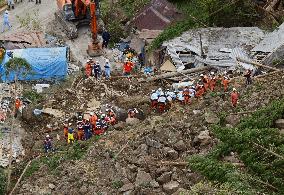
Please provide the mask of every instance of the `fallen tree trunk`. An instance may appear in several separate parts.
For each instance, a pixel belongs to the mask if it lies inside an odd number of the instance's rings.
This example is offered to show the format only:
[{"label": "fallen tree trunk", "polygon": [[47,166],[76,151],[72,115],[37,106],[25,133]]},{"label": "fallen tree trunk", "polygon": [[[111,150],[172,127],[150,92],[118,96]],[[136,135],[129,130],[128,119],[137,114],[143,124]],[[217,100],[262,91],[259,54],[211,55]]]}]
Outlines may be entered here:
[{"label": "fallen tree trunk", "polygon": [[272,70],[277,71],[282,71],[280,70],[276,68],[275,68],[265,65],[255,62],[252,62],[244,59],[238,58],[236,59],[239,61],[245,63],[251,64],[256,66],[261,67]]},{"label": "fallen tree trunk", "polygon": [[208,66],[204,66],[204,67],[188,69],[189,70],[185,70],[178,72],[172,72],[159,75],[146,78],[147,79],[139,79],[138,82],[149,82],[161,79],[169,78],[181,75],[189,74],[191,73],[207,71],[211,69],[213,67]]}]

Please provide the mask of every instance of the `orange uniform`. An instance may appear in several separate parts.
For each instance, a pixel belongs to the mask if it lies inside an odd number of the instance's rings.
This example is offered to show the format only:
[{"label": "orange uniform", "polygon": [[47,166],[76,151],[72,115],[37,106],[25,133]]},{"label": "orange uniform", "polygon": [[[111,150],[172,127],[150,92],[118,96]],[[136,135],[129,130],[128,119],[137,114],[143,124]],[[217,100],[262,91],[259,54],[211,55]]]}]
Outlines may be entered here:
[{"label": "orange uniform", "polygon": [[204,88],[206,92],[209,87],[209,79],[206,75],[202,78],[203,84],[204,82]]},{"label": "orange uniform", "polygon": [[17,111],[21,106],[21,102],[20,99],[16,99],[15,103],[15,107]]},{"label": "orange uniform", "polygon": [[90,77],[92,72],[92,67],[90,63],[87,63],[85,66],[85,73],[87,77]]},{"label": "orange uniform", "polygon": [[224,86],[224,91],[227,91],[228,89],[229,79],[225,78],[222,80],[223,88]]},{"label": "orange uniform", "polygon": [[96,124],[98,118],[96,114],[95,114],[91,116],[90,121],[90,122],[93,127],[97,125]]},{"label": "orange uniform", "polygon": [[231,102],[233,107],[236,107],[237,106],[238,98],[239,97],[238,93],[234,91],[234,92],[231,93]]},{"label": "orange uniform", "polygon": [[183,91],[184,100],[184,104],[190,104],[191,103],[190,99],[190,95],[191,93],[188,88],[185,88]]},{"label": "orange uniform", "polygon": [[209,87],[210,85],[210,90],[213,91],[214,91],[216,84],[217,81],[215,77],[214,77],[210,80]]}]

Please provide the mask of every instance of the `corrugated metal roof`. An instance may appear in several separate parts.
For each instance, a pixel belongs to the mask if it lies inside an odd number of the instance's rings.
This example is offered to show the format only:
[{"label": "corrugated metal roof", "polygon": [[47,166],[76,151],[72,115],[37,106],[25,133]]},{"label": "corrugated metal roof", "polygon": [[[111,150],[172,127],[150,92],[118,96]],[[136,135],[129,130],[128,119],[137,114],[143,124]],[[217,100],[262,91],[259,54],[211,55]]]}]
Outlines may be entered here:
[{"label": "corrugated metal roof", "polygon": [[272,52],[279,47],[284,44],[284,23],[283,23],[275,30],[271,33],[267,34],[264,38],[257,46],[252,49],[252,51],[259,52]]},{"label": "corrugated metal roof", "polygon": [[[208,64],[221,67],[233,67],[237,64],[236,57],[248,59],[248,55],[246,53],[252,48],[259,43],[264,36],[264,32],[256,27],[235,27],[233,28],[204,28],[192,30],[186,32],[181,36],[169,41],[164,43],[163,46],[169,47],[173,47],[177,51],[191,51],[195,53],[199,64],[202,61]],[[207,56],[205,59],[200,58],[201,54],[200,38],[199,35],[200,33],[202,38],[203,52]],[[248,64],[239,64],[244,67],[248,67]]]}]

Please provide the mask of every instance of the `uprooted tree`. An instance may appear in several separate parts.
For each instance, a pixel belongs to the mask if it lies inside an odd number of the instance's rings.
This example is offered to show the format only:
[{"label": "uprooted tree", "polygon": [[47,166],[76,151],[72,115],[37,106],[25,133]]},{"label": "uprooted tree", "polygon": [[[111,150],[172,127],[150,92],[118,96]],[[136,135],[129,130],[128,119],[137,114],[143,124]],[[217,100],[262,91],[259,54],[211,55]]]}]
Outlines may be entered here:
[{"label": "uprooted tree", "polygon": [[[11,56],[11,59],[7,62],[4,65],[5,74],[6,78],[10,76],[14,81],[14,88],[13,93],[14,99],[16,102],[17,91],[18,79],[26,77],[30,72],[31,74],[32,69],[31,65],[25,60],[27,59],[17,57],[13,57],[13,55],[9,55]],[[13,153],[12,144],[13,139],[14,131],[13,131],[15,127],[14,126],[15,121],[13,116],[11,116],[11,122],[12,124],[10,125],[11,129],[10,138],[10,148],[9,163],[7,179],[7,185],[6,187],[8,192],[9,190],[11,177],[12,165],[11,167],[12,161],[12,157]],[[16,109],[14,105],[14,108],[12,114],[14,114],[16,113]]]}]

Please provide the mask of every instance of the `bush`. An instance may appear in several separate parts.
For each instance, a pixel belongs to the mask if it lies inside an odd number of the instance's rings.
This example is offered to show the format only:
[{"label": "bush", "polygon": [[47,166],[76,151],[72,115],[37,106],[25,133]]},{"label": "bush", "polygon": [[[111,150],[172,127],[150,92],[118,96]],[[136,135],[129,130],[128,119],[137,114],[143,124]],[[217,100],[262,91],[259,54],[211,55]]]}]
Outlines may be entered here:
[{"label": "bush", "polygon": [[[220,142],[207,156],[193,156],[189,161],[192,169],[199,171],[210,180],[216,181],[222,184],[227,183],[231,185],[235,189],[240,189],[250,193],[247,194],[253,194],[267,192],[270,194],[284,194],[284,177],[284,136],[280,135],[279,130],[271,127],[273,127],[275,120],[282,117],[284,113],[284,99],[275,101],[265,108],[259,110],[252,114],[252,116],[242,119],[240,124],[235,128],[226,128],[219,125],[213,126],[213,132]],[[241,161],[246,165],[246,170],[241,172],[227,163],[220,161],[221,158],[231,152],[234,152],[238,154]]]},{"label": "bush", "polygon": [[0,194],[5,194],[6,190],[6,184],[7,180],[6,182],[6,176],[3,169],[1,167],[0,169]]}]

